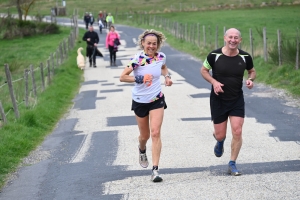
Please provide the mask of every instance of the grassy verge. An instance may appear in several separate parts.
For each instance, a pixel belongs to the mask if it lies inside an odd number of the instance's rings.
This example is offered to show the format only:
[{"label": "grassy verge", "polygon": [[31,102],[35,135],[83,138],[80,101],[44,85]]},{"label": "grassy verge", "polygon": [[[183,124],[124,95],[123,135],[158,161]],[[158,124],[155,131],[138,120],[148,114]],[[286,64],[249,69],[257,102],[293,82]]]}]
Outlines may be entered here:
[{"label": "grassy verge", "polygon": [[[42,62],[46,68],[46,62],[50,55],[51,54],[56,51],[57,48],[62,41],[67,38],[70,33],[70,28],[60,27],[60,33],[56,34],[40,35],[16,39],[10,40],[0,40],[0,51],[2,52],[2,56],[0,58],[0,85],[4,84],[6,80],[6,77],[4,68],[4,64],[8,64],[12,76],[12,80],[18,80],[24,76],[24,70],[29,68],[32,63],[34,69],[37,69]],[[3,86],[5,87],[0,88],[0,100],[2,103],[5,113],[8,113],[7,117],[10,122],[15,119],[14,113],[8,111],[12,108],[12,104],[11,100],[8,86]],[[13,83],[15,96],[17,101],[20,106],[24,106],[25,92],[25,79]],[[38,88],[36,92],[41,93],[41,81],[40,70],[35,72],[36,84]],[[35,103],[32,92],[29,98],[31,106]],[[32,89],[31,81],[29,81],[29,89]],[[47,75],[47,70],[44,70],[44,75]]]},{"label": "grassy verge", "polygon": [[[78,41],[75,47],[69,54],[69,59],[58,68],[56,69],[54,78],[52,84],[42,93],[38,97],[38,103],[34,108],[28,109],[22,109],[20,119],[10,122],[1,129],[0,130],[0,186],[3,186],[5,179],[9,173],[13,172],[21,162],[22,158],[26,157],[30,152],[36,148],[53,129],[59,120],[67,111],[72,104],[72,100],[77,92],[82,80],[82,71],[78,69],[74,61],[77,55],[76,50],[82,44]],[[48,36],[44,36],[44,40],[48,40]],[[57,41],[52,40],[53,44]],[[60,40],[62,38],[56,38]]]}]

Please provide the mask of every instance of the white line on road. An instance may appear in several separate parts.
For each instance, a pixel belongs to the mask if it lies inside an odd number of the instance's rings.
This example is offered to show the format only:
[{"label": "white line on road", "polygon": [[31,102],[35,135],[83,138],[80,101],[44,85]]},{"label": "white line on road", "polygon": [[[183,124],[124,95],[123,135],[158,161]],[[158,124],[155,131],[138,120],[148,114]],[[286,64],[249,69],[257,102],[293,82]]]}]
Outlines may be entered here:
[{"label": "white line on road", "polygon": [[91,145],[91,143],[92,133],[86,133],[84,138],[80,146],[80,147],[75,154],[71,160],[70,163],[75,163],[82,162],[86,155]]},{"label": "white line on road", "polygon": [[132,39],[135,45],[136,44],[137,46],[137,42],[136,38],[132,38]]}]

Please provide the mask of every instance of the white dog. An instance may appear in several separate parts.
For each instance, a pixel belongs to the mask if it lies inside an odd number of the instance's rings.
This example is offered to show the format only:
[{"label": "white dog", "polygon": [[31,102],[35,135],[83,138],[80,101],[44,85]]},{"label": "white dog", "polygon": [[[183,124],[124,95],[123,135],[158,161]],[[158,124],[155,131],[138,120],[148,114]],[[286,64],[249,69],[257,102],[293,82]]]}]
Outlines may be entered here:
[{"label": "white dog", "polygon": [[78,54],[77,57],[77,61],[78,69],[79,67],[82,71],[85,67],[85,59],[81,52],[83,49],[81,46],[79,49],[78,47],[77,54]]}]

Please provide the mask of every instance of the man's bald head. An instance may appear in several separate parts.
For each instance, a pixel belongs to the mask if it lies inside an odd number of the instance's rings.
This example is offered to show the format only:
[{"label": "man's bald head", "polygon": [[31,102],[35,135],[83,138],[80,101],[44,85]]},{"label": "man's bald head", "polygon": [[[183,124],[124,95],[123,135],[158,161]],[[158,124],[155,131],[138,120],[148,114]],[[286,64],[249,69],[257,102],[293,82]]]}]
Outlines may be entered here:
[{"label": "man's bald head", "polygon": [[225,34],[223,35],[226,36],[231,33],[236,33],[240,36],[238,37],[241,37],[241,33],[238,29],[234,28],[229,28],[231,29],[226,30]]}]

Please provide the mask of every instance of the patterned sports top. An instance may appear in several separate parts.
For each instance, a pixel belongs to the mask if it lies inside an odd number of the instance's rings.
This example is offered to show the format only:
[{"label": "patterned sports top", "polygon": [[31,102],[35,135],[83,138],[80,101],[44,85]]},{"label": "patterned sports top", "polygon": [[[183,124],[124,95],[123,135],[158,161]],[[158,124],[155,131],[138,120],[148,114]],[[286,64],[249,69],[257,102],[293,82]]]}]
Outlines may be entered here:
[{"label": "patterned sports top", "polygon": [[147,103],[152,102],[158,99],[163,96],[162,92],[161,91],[161,80],[160,82],[161,70],[162,66],[166,64],[166,58],[165,54],[161,52],[157,52],[154,57],[150,57],[143,51],[141,51],[134,56],[128,64],[127,67],[132,68],[133,70],[134,76],[140,75],[151,74],[153,77],[151,86],[147,86],[146,84],[139,84],[135,83],[135,85],[132,90],[132,97],[134,101],[141,103]]}]

